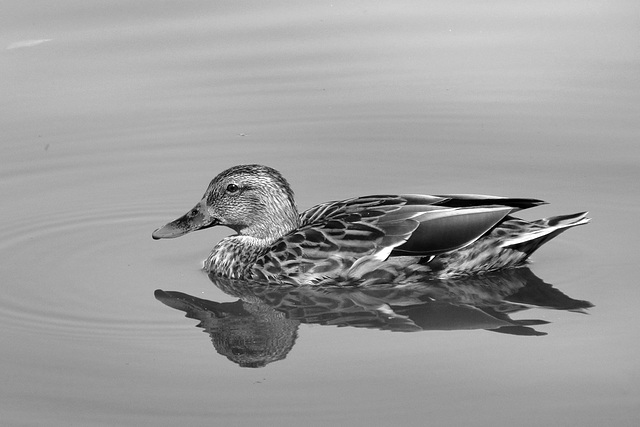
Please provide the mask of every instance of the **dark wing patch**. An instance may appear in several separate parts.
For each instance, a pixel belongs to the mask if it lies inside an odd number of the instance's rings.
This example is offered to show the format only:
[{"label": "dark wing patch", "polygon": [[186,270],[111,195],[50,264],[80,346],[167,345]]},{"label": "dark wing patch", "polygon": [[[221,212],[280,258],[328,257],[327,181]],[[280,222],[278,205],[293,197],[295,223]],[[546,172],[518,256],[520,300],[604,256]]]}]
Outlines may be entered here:
[{"label": "dark wing patch", "polygon": [[547,204],[544,201],[530,198],[516,198],[486,195],[466,194],[453,194],[451,195],[439,195],[443,200],[435,203],[441,206],[452,207],[472,207],[496,205],[513,207],[515,211],[535,207],[540,205]]},{"label": "dark wing patch", "polygon": [[412,234],[408,241],[394,250],[394,254],[403,255],[418,255],[423,256],[434,255],[463,247],[473,242],[483,235],[507,216],[514,209],[504,206],[487,206],[483,207],[453,208],[447,208],[440,211],[430,211],[415,218],[421,224]]}]

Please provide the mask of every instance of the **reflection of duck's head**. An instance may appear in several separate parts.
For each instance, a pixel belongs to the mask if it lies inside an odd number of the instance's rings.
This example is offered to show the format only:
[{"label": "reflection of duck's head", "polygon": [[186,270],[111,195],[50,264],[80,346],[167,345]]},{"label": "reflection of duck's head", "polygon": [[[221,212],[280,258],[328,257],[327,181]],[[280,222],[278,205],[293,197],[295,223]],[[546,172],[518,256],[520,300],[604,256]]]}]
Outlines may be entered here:
[{"label": "reflection of duck's head", "polygon": [[297,329],[299,322],[286,319],[283,313],[278,312],[265,305],[243,303],[243,307],[249,315],[243,316],[231,316],[219,319],[214,328],[206,328],[210,334],[212,342],[218,353],[225,355],[228,359],[243,367],[262,367],[268,364],[285,358],[295,343],[297,336]]},{"label": "reflection of duck's head", "polygon": [[186,312],[186,316],[201,321],[197,326],[204,329],[210,336],[216,351],[242,367],[262,367],[268,364],[285,358],[295,343],[299,322],[287,319],[283,313],[275,311],[270,307],[263,304],[238,301],[231,303],[221,303],[201,299],[178,292],[156,290],[155,297],[161,302],[173,308]]}]

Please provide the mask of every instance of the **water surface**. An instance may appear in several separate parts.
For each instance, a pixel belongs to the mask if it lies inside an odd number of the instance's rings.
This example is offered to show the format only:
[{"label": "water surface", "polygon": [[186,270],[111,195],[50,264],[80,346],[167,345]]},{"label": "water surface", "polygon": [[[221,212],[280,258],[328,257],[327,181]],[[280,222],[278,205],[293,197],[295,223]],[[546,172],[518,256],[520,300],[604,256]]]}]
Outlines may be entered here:
[{"label": "water surface", "polygon": [[[0,18],[1,36],[0,252],[2,259],[0,412],[6,425],[209,425],[392,424],[415,425],[635,425],[640,414],[636,256],[640,202],[635,184],[640,179],[639,8],[634,1],[476,2],[303,3],[293,2],[63,2],[9,2]],[[215,228],[168,241],[152,241],[151,231],[190,209],[200,198],[212,176],[231,165],[255,162],[278,168],[292,184],[301,210],[323,201],[375,193],[479,193],[541,198],[551,203],[523,214],[527,219],[590,210],[593,223],[566,232],[537,252],[529,271],[535,278],[573,300],[592,302],[594,308],[528,304],[505,318],[488,318],[476,311],[451,312],[434,306],[400,314],[420,319],[419,330],[405,331],[407,323],[371,324],[371,310],[346,318],[329,310],[312,317],[293,309],[304,302],[287,295],[296,304],[244,306],[238,295],[214,284],[199,268],[214,243],[230,231]],[[256,313],[276,323],[290,345],[284,355],[257,368],[242,367],[210,341],[217,326],[183,310],[186,303]],[[510,324],[536,330],[531,334],[495,333]]]}]

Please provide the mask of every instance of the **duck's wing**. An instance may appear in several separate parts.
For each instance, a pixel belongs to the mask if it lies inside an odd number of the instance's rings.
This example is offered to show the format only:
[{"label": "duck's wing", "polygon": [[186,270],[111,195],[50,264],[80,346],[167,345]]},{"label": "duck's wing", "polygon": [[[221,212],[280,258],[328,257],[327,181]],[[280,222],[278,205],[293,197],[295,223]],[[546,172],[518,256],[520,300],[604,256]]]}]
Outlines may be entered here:
[{"label": "duck's wing", "polygon": [[286,275],[296,282],[321,280],[352,268],[357,261],[365,259],[383,261],[390,255],[428,256],[456,249],[471,243],[484,234],[511,212],[515,207],[485,203],[475,206],[469,201],[468,206],[446,206],[451,197],[416,195],[400,195],[396,196],[376,195],[325,203],[314,207],[301,214],[301,227],[275,242],[268,252],[256,261],[253,271],[257,279]]},{"label": "duck's wing", "polygon": [[[470,194],[455,194],[453,195],[425,196],[421,195],[400,195],[406,201],[406,205],[399,211],[400,216],[412,209],[418,211],[425,210],[414,218],[420,223],[419,227],[414,231],[406,243],[394,249],[394,254],[413,255],[434,255],[463,247],[475,241],[511,213],[546,203],[538,199],[516,198]],[[441,210],[424,209],[426,203],[435,197],[440,198],[432,203]]]}]

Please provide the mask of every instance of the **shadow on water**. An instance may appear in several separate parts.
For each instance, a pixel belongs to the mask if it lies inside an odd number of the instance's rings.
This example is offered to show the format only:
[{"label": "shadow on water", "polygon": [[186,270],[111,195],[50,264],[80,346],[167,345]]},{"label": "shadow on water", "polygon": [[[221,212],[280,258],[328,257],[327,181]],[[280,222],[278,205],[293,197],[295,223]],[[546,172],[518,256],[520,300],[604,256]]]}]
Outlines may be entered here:
[{"label": "shadow on water", "polygon": [[234,302],[219,302],[201,299],[181,292],[156,290],[155,297],[164,304],[186,313],[186,317],[199,320],[197,327],[204,329],[209,335],[217,352],[243,367],[260,367],[285,358],[295,343],[300,323],[366,328],[400,332],[410,332],[434,330],[469,330],[478,329],[513,335],[538,336],[547,334],[533,328],[549,322],[537,319],[513,320],[510,315],[533,307],[580,312],[593,306],[590,302],[571,298],[533,274],[528,267],[515,269],[455,280],[437,280],[391,287],[380,286],[359,288],[304,286],[298,287],[225,279],[210,274],[211,281],[224,292],[239,299]]}]

